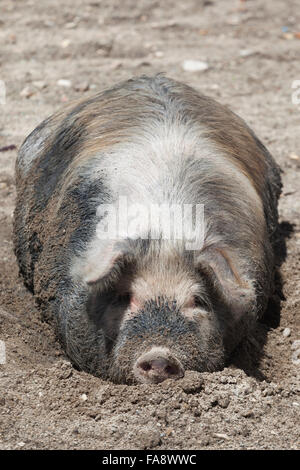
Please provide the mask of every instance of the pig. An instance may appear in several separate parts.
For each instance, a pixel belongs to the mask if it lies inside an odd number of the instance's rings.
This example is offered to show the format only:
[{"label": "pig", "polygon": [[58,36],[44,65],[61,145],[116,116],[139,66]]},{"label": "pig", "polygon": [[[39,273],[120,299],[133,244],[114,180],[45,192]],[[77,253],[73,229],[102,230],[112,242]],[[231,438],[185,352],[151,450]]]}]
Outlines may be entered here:
[{"label": "pig", "polygon": [[[243,120],[226,107],[186,85],[160,74],[129,79],[82,101],[71,104],[42,122],[25,140],[19,151],[16,164],[17,201],[14,217],[14,244],[20,272],[28,289],[32,292],[45,320],[53,323],[62,346],[75,367],[116,383],[136,384],[141,383],[156,384],[168,379],[179,379],[189,370],[211,372],[222,369],[241,340],[251,333],[257,320],[262,318],[274,285],[274,252],[278,223],[277,203],[281,190],[280,169],[268,151]],[[181,235],[165,226],[164,220],[147,218],[149,210],[165,207],[192,207],[183,220],[183,225],[192,227]],[[132,228],[113,230],[113,213],[125,222],[131,207],[140,209],[139,223]],[[196,216],[196,207],[202,208],[201,217]]]}]

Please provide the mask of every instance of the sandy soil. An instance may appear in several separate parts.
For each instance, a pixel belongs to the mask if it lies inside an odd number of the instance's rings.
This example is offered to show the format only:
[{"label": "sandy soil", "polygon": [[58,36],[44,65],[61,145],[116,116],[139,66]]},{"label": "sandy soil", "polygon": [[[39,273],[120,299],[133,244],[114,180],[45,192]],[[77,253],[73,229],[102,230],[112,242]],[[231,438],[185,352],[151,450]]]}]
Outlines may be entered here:
[{"label": "sandy soil", "polygon": [[[171,77],[184,81],[228,105],[245,119],[271,151],[283,169],[284,188],[280,203],[282,241],[278,249],[278,263],[282,263],[276,293],[272,299],[264,322],[258,325],[255,338],[243,344],[225,370],[211,374],[188,373],[184,379],[175,383],[167,381],[157,386],[117,386],[73,369],[56,342],[51,327],[41,321],[33,300],[18,277],[18,270],[13,252],[11,229],[15,198],[14,175],[15,150],[0,151],[0,338],[6,345],[6,364],[0,365],[0,449],[296,449],[299,444],[299,369],[300,347],[299,342],[300,274],[300,155],[299,132],[300,106],[292,103],[292,82],[300,78],[300,13],[298,0],[200,1],[113,0],[95,1],[69,0],[33,0],[18,2],[2,0],[0,19],[0,79],[6,83],[6,104],[0,104],[0,148],[9,145],[19,146],[27,134],[42,120],[67,101],[87,94],[134,75],[164,71]],[[182,62],[189,59],[207,62],[209,68],[201,73],[183,71]],[[59,79],[70,80],[65,87],[57,83]]]}]

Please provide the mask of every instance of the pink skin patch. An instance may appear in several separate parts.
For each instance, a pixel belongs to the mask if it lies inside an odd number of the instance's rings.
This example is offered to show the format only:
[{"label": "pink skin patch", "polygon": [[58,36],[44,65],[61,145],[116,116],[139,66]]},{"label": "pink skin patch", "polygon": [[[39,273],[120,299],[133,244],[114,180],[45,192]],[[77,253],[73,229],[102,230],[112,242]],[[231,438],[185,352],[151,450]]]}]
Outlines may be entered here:
[{"label": "pink skin patch", "polygon": [[141,307],[142,306],[140,302],[139,302],[135,296],[131,296],[130,301],[130,309],[132,313],[136,313]]}]

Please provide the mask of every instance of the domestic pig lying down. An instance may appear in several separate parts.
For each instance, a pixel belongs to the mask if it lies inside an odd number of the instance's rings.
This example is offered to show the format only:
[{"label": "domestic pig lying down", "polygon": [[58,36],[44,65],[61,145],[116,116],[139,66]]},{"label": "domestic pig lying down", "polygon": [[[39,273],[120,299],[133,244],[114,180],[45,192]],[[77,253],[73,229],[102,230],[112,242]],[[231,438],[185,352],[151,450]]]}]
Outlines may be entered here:
[{"label": "domestic pig lying down", "polygon": [[277,202],[281,187],[279,169],[272,157],[245,122],[227,108],[187,86],[161,75],[133,78],[75,104],[69,105],[44,121],[27,137],[19,152],[16,165],[17,197],[14,224],[15,251],[25,284],[32,291],[45,320],[53,322],[64,350],[76,367],[117,383],[158,383],[166,379],[182,377],[187,370],[204,371],[221,370],[230,359],[230,355],[263,314],[273,288],[274,266],[274,246],[277,224]]}]

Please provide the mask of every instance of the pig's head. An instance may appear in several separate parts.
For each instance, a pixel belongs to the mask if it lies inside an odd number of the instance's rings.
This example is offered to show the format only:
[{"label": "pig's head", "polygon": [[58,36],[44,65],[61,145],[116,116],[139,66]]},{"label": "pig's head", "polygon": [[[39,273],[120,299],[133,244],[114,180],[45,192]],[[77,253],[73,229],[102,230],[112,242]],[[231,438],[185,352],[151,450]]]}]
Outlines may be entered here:
[{"label": "pig's head", "polygon": [[169,300],[165,298],[157,298],[145,302],[142,309],[137,311],[135,315],[124,322],[113,350],[110,372],[112,379],[118,382],[123,381],[150,383],[157,383],[170,378],[175,379],[183,377],[185,370],[214,370],[223,365],[223,347],[220,335],[207,318],[199,312],[198,319],[187,317],[176,305],[176,300]]},{"label": "pig's head", "polygon": [[89,270],[86,279],[91,288],[93,301],[92,318],[104,332],[109,365],[107,377],[118,383],[158,383],[169,378],[177,379],[184,375],[185,370],[210,371],[221,369],[224,365],[227,354],[241,338],[248,316],[251,312],[254,295],[252,285],[241,279],[227,252],[221,249],[210,248],[199,253],[181,250],[160,241],[143,242],[136,243],[134,250],[122,251],[114,250],[100,270]]}]

